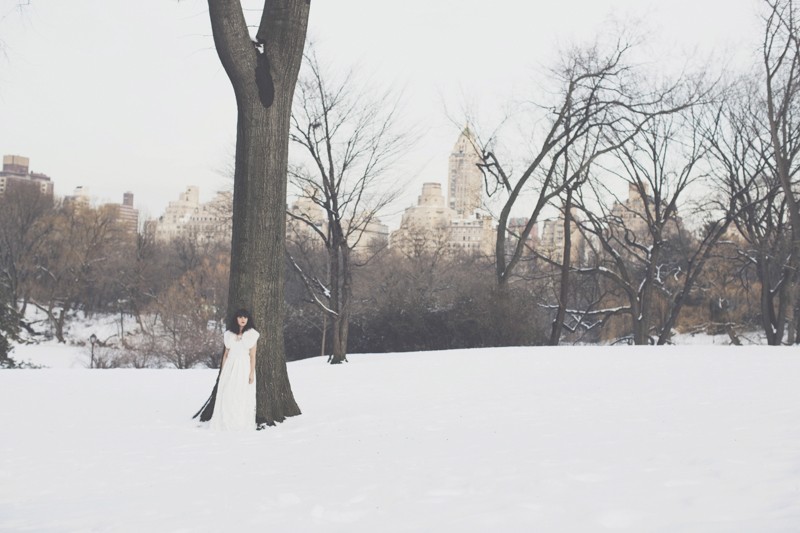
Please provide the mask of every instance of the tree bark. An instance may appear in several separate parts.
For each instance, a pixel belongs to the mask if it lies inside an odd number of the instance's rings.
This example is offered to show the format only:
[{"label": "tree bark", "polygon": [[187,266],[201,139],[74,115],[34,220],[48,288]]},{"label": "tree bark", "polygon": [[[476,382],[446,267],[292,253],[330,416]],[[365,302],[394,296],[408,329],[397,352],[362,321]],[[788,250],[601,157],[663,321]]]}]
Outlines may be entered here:
[{"label": "tree bark", "polygon": [[564,238],[563,253],[560,277],[560,285],[559,304],[556,316],[552,325],[551,335],[549,341],[549,345],[554,346],[558,345],[566,314],[567,301],[569,293],[569,275],[571,264],[571,215],[573,187],[567,188],[567,194],[564,209],[564,225],[563,232]]},{"label": "tree bark", "polygon": [[285,215],[290,119],[292,100],[303,52],[310,4],[309,0],[266,0],[255,44],[251,41],[240,2],[236,0],[209,0],[209,10],[216,49],[234,89],[238,111],[233,208],[233,221],[228,316],[240,307],[251,309],[255,323],[260,332],[256,369],[257,395],[256,424],[270,425],[300,413],[289,382],[285,359],[283,334]]},{"label": "tree bark", "polygon": [[770,285],[769,268],[768,261],[764,254],[761,254],[757,266],[759,280],[761,281],[760,300],[761,313],[760,314],[763,327],[767,338],[768,345],[779,345],[783,335],[782,324],[778,322],[778,317],[775,311],[775,297],[778,293],[774,293]]},{"label": "tree bark", "polygon": [[792,165],[797,154],[796,144],[797,140],[793,109],[798,98],[797,85],[800,81],[800,42],[793,0],[781,0],[773,3],[767,2],[771,9],[765,30],[763,54],[768,125],[775,170],[785,197],[791,225],[791,247],[785,281],[786,288],[780,290],[786,297],[780,299],[781,308],[779,313],[781,322],[778,326],[782,342],[784,329],[788,330],[788,344],[795,342],[794,313],[800,294],[798,275],[800,268],[800,207],[792,185]]},{"label": "tree bark", "polygon": [[336,279],[331,279],[331,285],[337,288],[336,309],[338,313],[333,319],[333,338],[332,355],[329,362],[336,365],[346,361],[347,347],[349,328],[349,312],[352,293],[352,286],[351,282],[352,276],[349,254],[350,250],[345,242],[341,242],[337,247],[338,251],[337,264],[341,261],[339,268],[335,269]]}]

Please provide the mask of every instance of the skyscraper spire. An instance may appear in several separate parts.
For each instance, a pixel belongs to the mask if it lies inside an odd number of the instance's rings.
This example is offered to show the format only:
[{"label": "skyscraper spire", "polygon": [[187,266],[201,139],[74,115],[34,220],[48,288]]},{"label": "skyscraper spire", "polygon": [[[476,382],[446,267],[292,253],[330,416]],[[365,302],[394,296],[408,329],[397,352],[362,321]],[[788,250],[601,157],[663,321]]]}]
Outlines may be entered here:
[{"label": "skyscraper spire", "polygon": [[482,187],[483,177],[478,165],[480,159],[475,140],[468,126],[465,126],[460,135],[449,158],[448,187],[448,204],[460,217],[469,217],[482,206]]}]

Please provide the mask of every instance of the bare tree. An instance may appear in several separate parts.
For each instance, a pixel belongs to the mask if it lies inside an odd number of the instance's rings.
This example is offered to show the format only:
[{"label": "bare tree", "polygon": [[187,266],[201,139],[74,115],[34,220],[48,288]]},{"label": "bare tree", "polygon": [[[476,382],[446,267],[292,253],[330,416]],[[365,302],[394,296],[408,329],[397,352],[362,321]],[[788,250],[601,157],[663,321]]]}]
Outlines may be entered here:
[{"label": "bare tree", "polygon": [[[337,364],[346,361],[354,269],[369,259],[375,250],[364,249],[365,241],[375,238],[369,233],[377,221],[377,216],[396,196],[398,188],[388,183],[388,169],[408,147],[408,135],[400,130],[397,120],[397,101],[390,93],[376,94],[349,74],[340,81],[334,81],[334,75],[323,68],[314,51],[306,55],[305,70],[301,75],[292,118],[291,140],[300,148],[307,162],[292,167],[290,174],[300,196],[312,209],[287,210],[288,216],[300,223],[323,244],[328,256],[325,274],[311,272],[292,259],[291,264],[304,281],[310,296],[330,321],[333,334],[330,364]],[[312,214],[315,209],[320,211],[322,220]]]},{"label": "bare tree", "polygon": [[[531,159],[523,165],[522,173],[515,178],[508,163],[492,149],[497,140],[491,137],[479,147],[482,157],[481,168],[484,174],[489,195],[500,191],[504,197],[499,216],[495,254],[497,284],[503,289],[507,285],[524,253],[529,236],[545,207],[569,188],[575,188],[586,178],[588,170],[597,158],[622,146],[655,116],[685,107],[696,95],[690,95],[684,103],[670,104],[669,98],[675,87],[656,91],[642,92],[634,71],[627,61],[631,47],[623,41],[617,41],[608,51],[597,45],[583,49],[573,49],[565,54],[559,67],[551,72],[558,85],[557,99],[554,103],[535,105],[536,109],[545,112],[535,123],[544,127],[540,130],[535,129],[532,139],[540,138],[531,145]],[[532,188],[534,197],[527,223],[513,239],[509,239],[509,218],[513,209],[527,201],[526,195]],[[514,243],[511,250],[505,249],[508,243]]]},{"label": "bare tree", "polygon": [[[707,213],[706,230],[698,241],[684,227],[678,212],[680,204],[689,205],[685,198],[692,187],[698,187],[706,180],[706,172],[701,166],[706,159],[707,145],[701,133],[695,107],[679,113],[655,117],[634,136],[615,150],[613,159],[600,175],[589,182],[588,191],[581,191],[577,203],[586,220],[580,225],[599,250],[597,264],[578,271],[603,276],[616,290],[619,298],[609,307],[592,311],[598,316],[626,315],[631,323],[631,339],[635,344],[664,343],[668,341],[682,307],[714,245],[728,227],[731,217],[727,211],[708,211],[708,203],[697,211]],[[628,186],[628,199],[621,200],[612,192],[615,180]],[[660,322],[655,320],[656,300],[661,300],[668,310]],[[616,199],[609,210],[608,198]]]},{"label": "bare tree", "polygon": [[798,287],[800,264],[800,192],[797,187],[797,175],[800,168],[800,114],[800,32],[800,23],[794,0],[764,0],[766,11],[764,18],[764,33],[762,47],[764,94],[766,109],[765,125],[769,130],[770,150],[770,166],[780,184],[786,204],[791,231],[791,241],[789,261],[785,273],[788,296],[785,320],[789,324],[787,340],[789,344],[800,342],[794,316],[800,300]]},{"label": "bare tree", "polygon": [[561,256],[561,264],[559,268],[559,289],[557,310],[551,326],[549,345],[554,346],[558,345],[565,322],[568,304],[572,261],[573,201],[574,192],[581,184],[576,181],[570,186],[566,188],[563,210],[563,244]]},{"label": "bare tree", "polygon": [[20,327],[20,317],[10,296],[10,291],[5,280],[0,279],[0,368],[9,363],[9,353],[12,349],[11,340],[17,340]]},{"label": "bare tree", "polygon": [[764,103],[759,93],[757,80],[745,76],[733,84],[722,102],[708,115],[704,134],[709,141],[713,178],[725,199],[731,206],[735,231],[726,239],[735,250],[743,276],[750,270],[754,271],[759,293],[758,315],[769,345],[780,344],[784,338],[790,299],[790,279],[791,244],[788,238],[790,220],[780,181],[774,171],[771,136],[765,125]]},{"label": "bare tree", "polygon": [[151,328],[145,313],[149,306],[161,292],[165,290],[176,273],[169,268],[170,256],[168,248],[156,242],[153,234],[147,232],[136,236],[135,242],[131,244],[124,264],[120,265],[115,280],[118,290],[125,305],[125,309],[134,319],[142,332],[148,333]]},{"label": "bare tree", "polygon": [[[301,414],[290,387],[285,361],[283,335],[285,216],[290,119],[295,86],[304,48],[311,0],[265,0],[256,34],[251,38],[240,0],[207,0],[216,50],[234,89],[238,112],[233,201],[233,220],[228,314],[241,306],[250,308],[263,333],[258,341],[256,423],[261,427],[283,421],[287,417]],[[203,420],[211,419],[216,388],[200,415]]]},{"label": "bare tree", "polygon": [[190,368],[200,363],[212,363],[208,366],[218,367],[221,361],[218,341],[221,331],[216,327],[210,327],[211,324],[219,325],[225,322],[225,317],[215,301],[216,291],[213,289],[221,284],[220,273],[212,258],[208,258],[198,267],[186,273],[173,283],[171,287],[156,300],[153,311],[159,316],[159,325],[154,334],[163,350],[163,357],[176,368]]},{"label": "bare tree", "polygon": [[34,184],[10,187],[0,198],[0,274],[7,289],[10,302],[23,313],[29,299],[33,280],[37,273],[37,258],[43,253],[46,240],[53,231],[54,215],[53,197],[41,193]]},{"label": "bare tree", "polygon": [[32,293],[31,303],[45,312],[59,342],[66,342],[64,329],[69,314],[85,304],[92,291],[92,287],[98,284],[101,279],[108,279],[109,258],[118,242],[127,236],[114,210],[103,206],[96,208],[84,204],[66,203],[57,209],[52,222],[53,230],[49,233],[42,253],[36,257],[37,275],[35,289]]}]

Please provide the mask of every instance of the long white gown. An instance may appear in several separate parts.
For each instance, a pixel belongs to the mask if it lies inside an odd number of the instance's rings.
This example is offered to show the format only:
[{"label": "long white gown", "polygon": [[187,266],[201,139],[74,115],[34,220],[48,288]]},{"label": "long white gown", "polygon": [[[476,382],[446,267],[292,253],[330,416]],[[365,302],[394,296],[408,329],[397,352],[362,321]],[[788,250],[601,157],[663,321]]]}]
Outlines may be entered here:
[{"label": "long white gown", "polygon": [[225,347],[229,350],[227,359],[221,370],[213,414],[210,424],[211,429],[216,431],[245,430],[255,429],[256,395],[255,379],[253,384],[249,384],[250,366],[249,350],[255,346],[260,335],[256,330],[251,329],[244,332],[241,339],[237,339],[237,334],[226,330],[223,338]]}]

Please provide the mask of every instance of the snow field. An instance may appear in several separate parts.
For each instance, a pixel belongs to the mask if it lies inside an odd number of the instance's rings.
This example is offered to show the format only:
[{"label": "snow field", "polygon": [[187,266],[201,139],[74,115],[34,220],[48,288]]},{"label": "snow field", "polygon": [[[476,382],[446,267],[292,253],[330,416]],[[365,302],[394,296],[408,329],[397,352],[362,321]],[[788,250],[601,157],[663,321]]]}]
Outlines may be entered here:
[{"label": "snow field", "polygon": [[205,399],[216,377],[216,370],[25,370],[0,372],[0,531],[429,531],[513,531],[784,532],[800,530],[800,360],[793,348],[691,346],[650,348],[616,347],[480,349],[406,354],[353,355],[349,364],[331,367],[318,358],[288,364],[293,389],[304,414],[263,432],[216,434],[189,419]]}]

